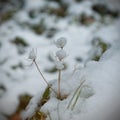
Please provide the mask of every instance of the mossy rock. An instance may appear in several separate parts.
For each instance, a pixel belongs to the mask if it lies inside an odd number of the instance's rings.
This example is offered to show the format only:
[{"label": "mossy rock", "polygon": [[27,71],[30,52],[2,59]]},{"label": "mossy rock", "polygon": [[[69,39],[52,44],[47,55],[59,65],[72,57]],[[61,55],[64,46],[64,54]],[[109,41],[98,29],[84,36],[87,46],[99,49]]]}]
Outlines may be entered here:
[{"label": "mossy rock", "polygon": [[[15,39],[10,42],[13,44],[15,44],[18,52],[19,55],[20,53],[20,55],[25,53],[25,47],[28,47],[29,45],[24,39],[20,37],[16,37]],[[22,68],[22,65],[18,66]],[[13,66],[13,70],[15,67],[16,66]]]},{"label": "mossy rock", "polygon": [[19,112],[25,109],[29,102],[32,97],[32,96],[28,94],[24,94],[19,96],[19,102],[20,100],[19,105],[17,111],[18,112]]},{"label": "mossy rock", "polygon": [[31,25],[30,26],[30,27],[35,33],[39,35],[43,34],[46,30],[47,29],[46,25],[44,21],[44,17],[43,19],[41,19],[40,23],[35,24]]},{"label": "mossy rock", "polygon": [[46,28],[42,25],[32,25],[31,29],[32,27],[32,29],[35,33],[40,35],[40,34],[44,33],[45,29]]},{"label": "mossy rock", "polygon": [[84,13],[82,14],[81,15],[79,19],[80,23],[84,25],[90,25],[95,22],[95,18],[93,16],[89,16]]},{"label": "mossy rock", "polygon": [[19,96],[19,101],[20,101],[16,111],[16,112],[7,118],[10,120],[21,120],[21,116],[20,115],[21,111],[25,109],[29,102],[32,97],[32,96],[28,94],[24,94]]},{"label": "mossy rock", "polygon": [[[99,38],[94,38],[92,42],[93,49],[94,47],[98,49],[97,50],[100,48],[101,49],[101,53],[99,54],[94,54],[92,58],[92,60],[99,61],[99,60],[102,55],[110,46],[110,44],[106,43],[100,38],[98,37]],[[95,53],[97,52],[96,50]]]},{"label": "mossy rock", "polygon": [[18,68],[19,68],[23,69],[24,67],[24,66],[21,62],[16,65],[11,66],[12,69],[15,70]]},{"label": "mossy rock", "polygon": [[55,34],[57,31],[57,29],[55,28],[51,28],[47,30],[46,38],[47,37],[48,38],[52,38]]},{"label": "mossy rock", "polygon": [[68,4],[65,3],[61,0],[57,3],[59,3],[59,7],[55,8],[54,7],[46,6],[47,7],[42,10],[43,12],[44,10],[44,12],[49,14],[52,15],[56,15],[58,17],[66,17],[67,16]]},{"label": "mossy rock", "polygon": [[67,13],[66,9],[65,9],[62,7],[58,8],[49,8],[48,12],[51,16],[52,14],[57,16],[60,17],[64,17],[68,14]]},{"label": "mossy rock", "polygon": [[111,10],[107,5],[101,4],[94,4],[92,7],[93,10],[102,16],[109,15],[113,17],[114,18],[118,17],[119,16],[119,12],[115,10]]},{"label": "mossy rock", "polygon": [[[58,17],[62,17],[60,18],[67,16],[67,13],[68,5],[64,3],[60,2],[59,7],[55,8],[57,7],[53,7],[49,6],[49,2],[48,4],[48,5],[45,6],[40,8],[41,9],[33,9],[28,12],[29,17],[33,19],[40,15],[41,14],[45,13],[49,15],[54,15]],[[50,2],[52,1],[48,1]]]},{"label": "mossy rock", "polygon": [[23,8],[23,7],[25,3],[25,1],[23,0],[0,0],[0,15],[1,13],[0,18],[0,23],[4,22],[12,18],[15,13],[20,9]]},{"label": "mossy rock", "polygon": [[11,41],[12,43],[18,46],[22,46],[25,47],[29,46],[27,42],[22,38],[20,37],[16,37],[15,39]]},{"label": "mossy rock", "polygon": [[12,10],[10,11],[9,11],[3,14],[1,14],[0,18],[0,22],[4,22],[12,18],[14,14],[16,11]]},{"label": "mossy rock", "polygon": [[[2,12],[2,13],[7,11],[14,10],[18,10],[24,7],[25,3],[25,1],[23,0],[0,0],[0,9]],[[8,8],[8,6],[9,6],[9,7]]]}]

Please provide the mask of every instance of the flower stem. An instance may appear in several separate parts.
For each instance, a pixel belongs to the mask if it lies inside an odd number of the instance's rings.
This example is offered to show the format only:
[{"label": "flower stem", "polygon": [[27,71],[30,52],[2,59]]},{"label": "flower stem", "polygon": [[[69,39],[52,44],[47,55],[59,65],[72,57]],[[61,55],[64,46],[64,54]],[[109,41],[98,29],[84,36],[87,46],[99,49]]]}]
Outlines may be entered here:
[{"label": "flower stem", "polygon": [[43,79],[44,81],[51,90],[57,95],[57,93],[49,84],[45,78],[43,74],[38,66],[38,65],[35,59],[33,61],[39,73]]},{"label": "flower stem", "polygon": [[58,97],[60,100],[61,96],[60,88],[61,76],[61,70],[59,70],[58,73]]}]

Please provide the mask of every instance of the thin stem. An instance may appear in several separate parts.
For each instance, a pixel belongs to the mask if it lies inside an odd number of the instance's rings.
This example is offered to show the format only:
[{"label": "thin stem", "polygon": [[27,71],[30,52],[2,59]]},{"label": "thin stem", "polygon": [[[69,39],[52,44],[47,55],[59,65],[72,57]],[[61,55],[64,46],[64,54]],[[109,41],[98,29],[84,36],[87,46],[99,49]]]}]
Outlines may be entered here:
[{"label": "thin stem", "polygon": [[37,64],[35,60],[35,58],[33,61],[38,71],[47,85],[57,96],[57,93],[49,84],[40,70],[40,69]]},{"label": "thin stem", "polygon": [[58,98],[61,98],[60,88],[61,76],[61,70],[59,70],[58,73]]}]

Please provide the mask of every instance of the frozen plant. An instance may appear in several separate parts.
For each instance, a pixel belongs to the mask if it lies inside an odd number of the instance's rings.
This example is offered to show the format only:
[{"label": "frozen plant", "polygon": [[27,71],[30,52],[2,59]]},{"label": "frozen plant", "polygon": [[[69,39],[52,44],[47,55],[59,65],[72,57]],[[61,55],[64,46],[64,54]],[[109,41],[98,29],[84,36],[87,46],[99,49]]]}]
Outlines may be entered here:
[{"label": "frozen plant", "polygon": [[84,75],[81,79],[80,85],[78,86],[73,94],[73,95],[67,107],[67,109],[71,108],[72,111],[74,109],[77,102],[79,98],[80,97],[84,99],[84,101],[87,97],[88,98],[94,94],[94,92],[91,86],[90,86],[86,84],[85,85],[85,80],[86,82]]},{"label": "frozen plant", "polygon": [[34,49],[32,49],[29,54],[29,55],[28,59],[32,60],[32,61],[35,65],[37,69],[37,70],[43,79],[44,81],[51,90],[57,95],[57,93],[49,84],[41,71],[36,61],[36,57],[37,59]]},{"label": "frozen plant", "polygon": [[60,51],[59,49],[56,53],[57,60],[55,62],[56,67],[58,70],[58,96],[57,94],[58,99],[62,99],[62,98],[60,90],[60,86],[61,76],[61,72],[64,68],[64,65],[63,60],[66,56],[66,53],[63,49],[67,42],[67,40],[63,37],[62,37],[57,40],[55,42],[56,47],[60,49]]},{"label": "frozen plant", "polygon": [[66,45],[67,41],[64,37],[62,37],[57,40],[55,42],[56,47],[59,49],[56,53],[56,56],[57,60],[55,61],[55,65],[58,70],[58,92],[55,91],[49,84],[41,71],[36,61],[36,57],[37,59],[35,52],[33,48],[29,54],[29,57],[28,57],[31,61],[32,59],[32,61],[35,65],[37,69],[37,70],[43,79],[44,81],[47,85],[56,95],[58,99],[63,99],[61,98],[60,87],[61,76],[61,72],[64,68],[64,66],[63,59],[67,56],[65,50],[63,50],[64,46]]}]

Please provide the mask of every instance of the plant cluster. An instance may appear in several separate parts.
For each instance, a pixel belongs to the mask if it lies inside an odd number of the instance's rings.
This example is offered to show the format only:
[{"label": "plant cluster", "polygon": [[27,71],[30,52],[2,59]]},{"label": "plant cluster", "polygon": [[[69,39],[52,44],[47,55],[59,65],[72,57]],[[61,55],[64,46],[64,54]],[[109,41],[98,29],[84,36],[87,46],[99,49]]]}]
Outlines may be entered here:
[{"label": "plant cluster", "polygon": [[58,99],[62,99],[62,97],[60,91],[60,87],[61,77],[61,73],[64,68],[64,64],[63,59],[67,56],[65,51],[64,48],[67,42],[68,41],[64,38],[62,37],[57,40],[55,42],[56,47],[59,49],[56,53],[56,59],[55,64],[56,68],[58,71],[58,91],[55,91],[48,82],[41,71],[36,61],[37,56],[36,55],[34,49],[32,49],[29,55],[29,59],[32,60],[32,61],[35,65],[37,69],[37,70],[43,79],[46,84],[47,84],[48,88],[50,88],[56,95]]},{"label": "plant cluster", "polygon": [[[64,63],[64,59],[67,55],[65,49],[64,51],[65,44],[66,46],[67,40],[63,37],[61,37],[54,42],[56,46],[58,49],[55,54],[55,58],[57,58],[54,60],[56,69],[58,70],[57,88],[56,90],[46,79],[40,69],[40,68],[37,63],[36,59],[37,57],[35,53],[34,49],[32,49],[29,55],[29,59],[33,61],[32,62],[36,67],[36,68],[40,75],[43,79],[44,81],[47,85],[47,87],[44,92],[42,96],[37,96],[31,99],[31,100],[26,109],[26,113],[23,112],[22,117],[26,120],[36,120],[38,119],[45,120],[47,116],[50,120],[52,120],[52,119],[49,112],[50,112],[49,109],[47,113],[41,112],[40,109],[50,98],[50,93],[52,92],[58,100],[59,101],[60,99],[60,101],[66,98],[69,98],[67,93],[67,95],[66,95],[61,92],[61,76],[62,70],[63,70],[65,66]],[[74,109],[75,107],[78,101],[78,100],[80,96],[83,100],[84,99],[88,98],[94,94],[92,88],[89,86],[85,84],[84,85],[85,81],[84,76],[81,80],[80,84],[78,86],[75,91],[74,91],[70,100],[68,103],[67,107],[65,109],[75,110]],[[60,119],[59,110],[59,106],[57,108],[58,116]],[[35,99],[35,103],[34,105],[34,101]],[[35,98],[37,97],[38,99]],[[29,109],[30,108],[32,109]]]}]

